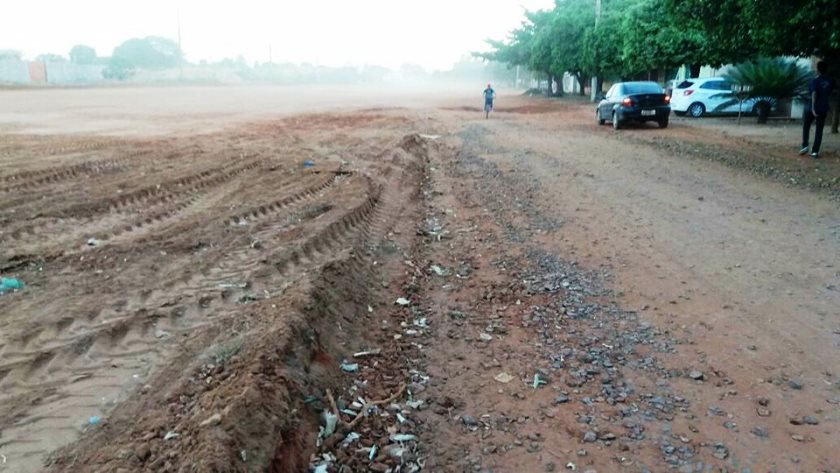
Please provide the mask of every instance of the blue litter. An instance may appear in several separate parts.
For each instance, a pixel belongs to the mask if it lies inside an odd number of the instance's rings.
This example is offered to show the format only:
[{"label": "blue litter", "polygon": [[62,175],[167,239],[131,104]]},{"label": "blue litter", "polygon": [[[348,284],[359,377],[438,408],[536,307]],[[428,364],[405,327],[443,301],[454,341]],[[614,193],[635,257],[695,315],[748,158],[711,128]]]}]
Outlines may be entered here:
[{"label": "blue litter", "polygon": [[92,426],[94,426],[100,423],[101,422],[101,418],[98,416],[91,416],[88,420],[88,424]]},{"label": "blue litter", "polygon": [[304,162],[304,166],[305,168],[309,168],[314,167],[315,163],[311,160],[307,160],[305,161]]},{"label": "blue litter", "polygon": [[0,278],[0,296],[7,291],[19,290],[24,288],[23,282],[15,278]]},{"label": "blue litter", "polygon": [[359,366],[357,363],[352,363],[352,364],[344,362],[340,365],[341,370],[350,373],[358,372]]}]

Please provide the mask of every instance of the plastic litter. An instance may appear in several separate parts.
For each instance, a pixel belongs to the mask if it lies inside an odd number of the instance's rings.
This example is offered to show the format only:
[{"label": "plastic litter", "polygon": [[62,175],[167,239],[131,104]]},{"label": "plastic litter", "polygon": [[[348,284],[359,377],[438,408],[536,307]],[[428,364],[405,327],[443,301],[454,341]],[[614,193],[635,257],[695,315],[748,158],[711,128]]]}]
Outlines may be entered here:
[{"label": "plastic litter", "polygon": [[338,417],[334,414],[325,410],[323,413],[323,419],[324,425],[320,429],[320,433],[322,438],[326,438],[333,434],[337,425]]},{"label": "plastic litter", "polygon": [[360,358],[379,355],[381,353],[381,349],[380,348],[376,348],[374,349],[367,350],[360,352],[354,353],[353,356],[355,358]]},{"label": "plastic litter", "polygon": [[448,270],[444,269],[437,265],[432,265],[430,269],[438,276],[445,277],[449,275],[450,274]]},{"label": "plastic litter", "polygon": [[479,336],[480,340],[485,342],[489,342],[493,340],[493,337],[490,335],[486,333],[482,332]]},{"label": "plastic litter", "polygon": [[309,168],[314,167],[315,163],[311,160],[305,160],[303,164],[304,168]]},{"label": "plastic litter", "polygon": [[411,401],[407,401],[406,404],[407,406],[412,408],[414,409],[418,409],[424,402],[421,400],[413,400]]},{"label": "plastic litter", "polygon": [[411,434],[395,434],[390,436],[390,440],[394,442],[406,442],[418,440],[416,436]]},{"label": "plastic litter", "polygon": [[502,372],[498,374],[493,378],[497,381],[504,384],[510,383],[514,378],[514,377],[509,374],[505,372]]},{"label": "plastic litter", "polygon": [[369,457],[369,460],[373,460],[374,456],[375,457],[377,449],[376,445],[373,445],[370,450],[368,457]]},{"label": "plastic litter", "polygon": [[397,299],[395,303],[402,306],[406,306],[410,304],[410,302],[408,299],[401,297]]},{"label": "plastic litter", "polygon": [[86,242],[88,246],[97,246],[99,243],[99,241],[95,238],[91,237]]},{"label": "plastic litter", "polygon": [[350,373],[354,373],[358,371],[360,366],[356,363],[349,363],[343,362],[340,366],[340,370]]},{"label": "plastic litter", "polygon": [[0,278],[0,295],[4,294],[7,291],[13,291],[20,290],[24,288],[23,282],[16,278]]},{"label": "plastic litter", "polygon": [[533,378],[532,387],[533,389],[537,389],[540,385],[547,384],[546,381],[542,380],[539,375],[538,373],[535,373]]},{"label": "plastic litter", "polygon": [[328,473],[328,464],[322,464],[317,466],[314,468],[313,473]]},{"label": "plastic litter", "polygon": [[352,443],[361,438],[359,434],[355,432],[350,432],[344,440],[341,445],[342,448],[346,448],[350,446]]},{"label": "plastic litter", "polygon": [[101,422],[101,418],[98,416],[90,416],[88,420],[88,425],[94,426],[99,424]]},{"label": "plastic litter", "polygon": [[169,431],[165,434],[164,439],[165,440],[170,440],[176,438],[180,436],[181,435],[177,433],[172,431]]}]

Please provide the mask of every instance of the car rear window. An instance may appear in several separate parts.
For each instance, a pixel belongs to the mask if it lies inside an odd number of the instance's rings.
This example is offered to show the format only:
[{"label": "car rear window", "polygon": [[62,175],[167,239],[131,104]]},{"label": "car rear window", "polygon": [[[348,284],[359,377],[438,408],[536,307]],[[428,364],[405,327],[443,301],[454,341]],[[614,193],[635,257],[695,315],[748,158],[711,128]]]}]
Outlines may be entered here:
[{"label": "car rear window", "polygon": [[694,83],[695,82],[689,81],[684,81],[682,82],[676,86],[676,88],[681,89],[683,89],[691,87]]},{"label": "car rear window", "polygon": [[623,86],[623,90],[624,94],[636,94],[653,93],[658,94],[663,93],[663,89],[657,84],[650,82],[652,83],[625,83]]},{"label": "car rear window", "polygon": [[700,88],[704,89],[721,90],[731,90],[731,85],[727,82],[723,80],[717,80],[713,81],[709,81],[701,85]]}]

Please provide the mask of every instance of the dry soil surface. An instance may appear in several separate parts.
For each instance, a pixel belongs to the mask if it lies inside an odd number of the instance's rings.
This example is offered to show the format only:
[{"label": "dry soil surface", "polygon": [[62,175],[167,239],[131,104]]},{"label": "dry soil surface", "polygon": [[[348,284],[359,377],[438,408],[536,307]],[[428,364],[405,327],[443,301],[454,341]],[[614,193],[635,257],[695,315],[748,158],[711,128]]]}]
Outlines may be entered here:
[{"label": "dry soil surface", "polygon": [[[643,125],[618,131],[595,125],[589,103],[505,96],[488,121],[468,99],[393,95],[371,101],[359,96],[334,110],[322,89],[311,102],[288,89],[162,89],[138,89],[0,92],[0,98],[21,106],[0,117],[0,273],[24,281],[25,288],[0,295],[0,472],[392,471],[787,472],[840,472],[840,151],[838,135],[827,135],[821,161],[797,157],[797,123],[735,126],[733,119],[674,120],[666,130]],[[286,97],[292,103],[273,113],[259,96]],[[121,114],[115,103],[145,103],[143,112]],[[22,94],[37,94],[37,110],[24,114]]]}]

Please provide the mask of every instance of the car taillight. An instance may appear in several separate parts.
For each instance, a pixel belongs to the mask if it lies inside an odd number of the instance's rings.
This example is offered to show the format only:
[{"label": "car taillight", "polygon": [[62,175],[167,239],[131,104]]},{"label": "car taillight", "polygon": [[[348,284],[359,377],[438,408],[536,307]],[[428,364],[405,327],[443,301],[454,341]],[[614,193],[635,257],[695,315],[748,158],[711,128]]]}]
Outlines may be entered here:
[{"label": "car taillight", "polygon": [[633,102],[631,98],[628,97],[628,98],[623,99],[622,104],[624,106],[632,106]]},{"label": "car taillight", "polygon": [[666,95],[664,98],[664,100],[666,104],[670,102],[671,98],[670,96]]},{"label": "car taillight", "polygon": [[690,96],[694,91],[695,90],[690,89],[688,89],[684,91],[684,96]]}]

